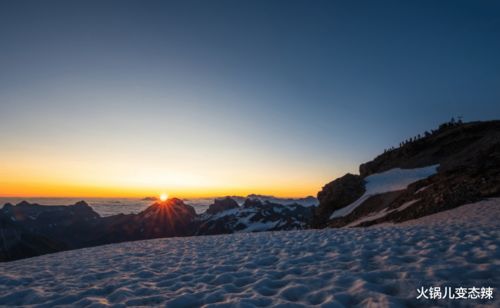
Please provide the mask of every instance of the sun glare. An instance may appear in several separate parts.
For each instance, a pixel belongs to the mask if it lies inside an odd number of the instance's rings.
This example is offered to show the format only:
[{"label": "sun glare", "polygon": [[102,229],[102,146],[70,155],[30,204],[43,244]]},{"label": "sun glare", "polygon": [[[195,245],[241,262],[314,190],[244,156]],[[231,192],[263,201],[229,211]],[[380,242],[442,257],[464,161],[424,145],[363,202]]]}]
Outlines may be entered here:
[{"label": "sun glare", "polygon": [[164,193],[160,194],[160,200],[162,201],[166,201],[168,198],[168,194]]}]

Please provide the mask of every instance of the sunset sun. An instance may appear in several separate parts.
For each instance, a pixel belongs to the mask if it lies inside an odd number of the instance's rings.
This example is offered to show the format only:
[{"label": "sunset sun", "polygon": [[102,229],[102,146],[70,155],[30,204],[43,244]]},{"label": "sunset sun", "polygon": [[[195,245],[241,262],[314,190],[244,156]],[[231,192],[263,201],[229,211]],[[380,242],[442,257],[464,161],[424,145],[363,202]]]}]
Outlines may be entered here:
[{"label": "sunset sun", "polygon": [[166,201],[168,198],[168,194],[164,193],[163,193],[161,194],[160,195],[160,201]]}]

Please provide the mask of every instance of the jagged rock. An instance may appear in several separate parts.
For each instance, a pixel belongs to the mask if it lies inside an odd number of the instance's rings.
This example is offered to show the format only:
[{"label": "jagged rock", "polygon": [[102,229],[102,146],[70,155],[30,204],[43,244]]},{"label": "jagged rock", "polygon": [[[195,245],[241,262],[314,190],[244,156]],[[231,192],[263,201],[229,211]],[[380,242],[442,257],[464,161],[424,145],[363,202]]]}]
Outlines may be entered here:
[{"label": "jagged rock", "polygon": [[246,199],[242,200],[243,202],[247,199],[258,200],[264,203],[265,202],[275,203],[285,205],[293,204],[297,204],[308,207],[309,206],[315,206],[318,204],[318,200],[314,197],[312,196],[308,196],[304,198],[277,198],[273,196],[269,195],[249,194]]},{"label": "jagged rock", "polygon": [[291,204],[285,205],[268,202],[263,202],[257,199],[247,198],[242,207],[235,207],[215,213],[206,212],[198,218],[199,224],[197,235],[203,235],[222,234],[238,232],[250,232],[303,229],[307,228],[312,218],[312,208],[302,206],[298,204]]},{"label": "jagged rock", "polygon": [[362,177],[358,175],[347,174],[342,177],[335,180],[325,185],[319,193],[317,197],[320,203],[315,214],[315,226],[319,227],[320,226],[327,221],[331,213],[350,204],[359,198],[365,192],[364,181]]},{"label": "jagged rock", "polygon": [[31,222],[31,228],[53,222],[63,223],[70,223],[74,220],[82,220],[96,219],[100,217],[85,201],[81,201],[69,206],[50,206],[35,204],[31,204],[25,201],[23,201],[14,206],[11,204],[7,204],[2,208],[2,212],[20,222],[24,221]]},{"label": "jagged rock", "polygon": [[406,144],[401,147],[377,156],[374,160],[360,165],[359,170],[361,176],[365,177],[374,173],[379,173],[396,167],[403,168],[415,168],[432,165],[439,164],[445,169],[454,169],[468,166],[469,160],[482,155],[482,152],[487,148],[500,142],[500,121],[488,121],[486,122],[473,122],[450,126],[444,126],[430,135],[410,143]]},{"label": "jagged rock", "polygon": [[206,213],[210,214],[214,214],[227,210],[237,208],[239,207],[237,202],[231,198],[229,197],[219,199],[215,199],[213,205],[212,203],[206,211]]}]

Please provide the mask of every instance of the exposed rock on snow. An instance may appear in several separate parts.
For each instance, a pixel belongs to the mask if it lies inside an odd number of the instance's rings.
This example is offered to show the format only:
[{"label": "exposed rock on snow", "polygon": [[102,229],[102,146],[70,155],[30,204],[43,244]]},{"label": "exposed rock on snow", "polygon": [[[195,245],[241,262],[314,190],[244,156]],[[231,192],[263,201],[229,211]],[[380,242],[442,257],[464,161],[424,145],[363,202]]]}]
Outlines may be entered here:
[{"label": "exposed rock on snow", "polygon": [[215,199],[213,204],[209,206],[209,207],[206,211],[207,214],[214,214],[227,210],[234,209],[239,207],[238,203],[236,201],[229,197],[219,199]]},{"label": "exposed rock on snow", "polygon": [[[182,238],[168,238],[108,245],[71,251],[0,264],[0,305],[66,305],[70,306],[99,305],[139,305],[177,307],[242,305],[240,306],[274,306],[282,304],[296,307],[365,306],[452,306],[461,307],[480,306],[499,307],[498,288],[500,284],[500,230],[498,223],[500,216],[500,199],[493,199],[453,209],[396,226],[252,233]],[[417,288],[442,287],[493,287],[494,299],[431,300],[417,299]]]},{"label": "exposed rock on snow", "polygon": [[443,171],[451,170],[455,170],[477,164],[485,166],[489,165],[493,167],[497,164],[493,161],[483,160],[480,158],[485,158],[492,155],[498,157],[498,144],[500,141],[500,120],[492,121],[461,123],[456,123],[453,125],[444,124],[427,136],[413,141],[393,150],[385,152],[369,162],[359,165],[360,176],[365,177],[374,173],[379,173],[390,169],[397,168],[411,169],[426,166],[438,164],[442,166]]},{"label": "exposed rock on snow", "polygon": [[375,221],[384,217],[392,213],[397,212],[404,210],[409,207],[415,203],[419,201],[419,199],[415,199],[417,200],[412,200],[405,203],[399,207],[395,209],[390,210],[387,208],[385,208],[379,212],[367,216],[352,222],[347,225],[346,227],[358,226],[362,226],[363,223]]},{"label": "exposed rock on snow", "polygon": [[303,198],[278,198],[273,196],[253,194],[249,194],[247,198],[243,200],[243,203],[246,199],[257,200],[263,203],[269,202],[270,203],[285,205],[300,205],[306,207],[312,207],[318,205],[318,199],[314,198],[315,197],[310,196]]},{"label": "exposed rock on snow", "polygon": [[245,202],[242,207],[232,207],[229,209],[212,214],[207,211],[198,218],[199,224],[197,235],[219,234],[239,232],[249,232],[305,229],[312,218],[313,212],[311,208],[306,207],[296,204],[285,205],[272,203],[267,201],[263,202],[257,199],[252,199],[248,198]]},{"label": "exposed rock on snow", "polygon": [[396,168],[377,174],[373,174],[365,178],[365,185],[366,191],[359,199],[349,205],[337,210],[331,214],[330,219],[345,216],[349,214],[369,198],[374,195],[406,189],[408,185],[422,179],[424,179],[436,173],[439,165],[413,169],[404,169]]},{"label": "exposed rock on snow", "polygon": [[349,173],[325,185],[318,194],[318,200],[320,201],[320,205],[317,210],[316,218],[319,220],[316,224],[320,224],[325,222],[331,214],[331,213],[348,205],[360,198],[366,190],[364,179],[360,176]]}]

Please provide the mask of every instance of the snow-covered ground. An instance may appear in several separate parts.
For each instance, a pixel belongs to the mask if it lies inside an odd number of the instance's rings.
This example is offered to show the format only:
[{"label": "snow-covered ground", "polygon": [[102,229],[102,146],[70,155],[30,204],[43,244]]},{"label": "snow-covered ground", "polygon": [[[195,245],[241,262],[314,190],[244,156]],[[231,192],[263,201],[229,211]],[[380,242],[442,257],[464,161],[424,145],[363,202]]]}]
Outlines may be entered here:
[{"label": "snow-covered ground", "polygon": [[[242,233],[228,235],[162,239],[117,244],[71,251],[0,264],[0,305],[37,305],[49,307],[56,305],[80,306],[141,305],[176,307],[276,306],[282,304],[287,307],[316,306],[320,307],[367,306],[371,304],[383,306],[500,306],[498,290],[500,282],[500,198],[468,205],[395,226],[278,232]],[[416,300],[420,287],[480,287],[493,287],[493,300],[467,299]]]},{"label": "snow-covered ground", "polygon": [[330,219],[345,216],[349,214],[362,204],[370,197],[379,194],[406,189],[408,185],[415,182],[429,177],[437,172],[438,165],[434,165],[425,167],[413,169],[406,169],[396,168],[383,172],[370,175],[365,178],[365,192],[359,199],[347,206],[337,210],[331,214]]}]

